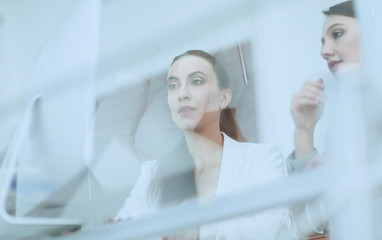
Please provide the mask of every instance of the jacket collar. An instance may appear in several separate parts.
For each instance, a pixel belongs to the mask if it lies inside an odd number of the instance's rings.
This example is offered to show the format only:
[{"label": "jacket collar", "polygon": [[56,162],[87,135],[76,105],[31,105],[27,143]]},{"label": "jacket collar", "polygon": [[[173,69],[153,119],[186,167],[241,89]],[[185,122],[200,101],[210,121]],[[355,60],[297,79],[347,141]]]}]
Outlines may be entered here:
[{"label": "jacket collar", "polygon": [[224,138],[223,153],[221,166],[216,193],[216,196],[220,196],[228,194],[233,192],[238,178],[239,172],[242,162],[242,153],[240,143],[234,140],[228,136],[224,133],[222,133]]}]

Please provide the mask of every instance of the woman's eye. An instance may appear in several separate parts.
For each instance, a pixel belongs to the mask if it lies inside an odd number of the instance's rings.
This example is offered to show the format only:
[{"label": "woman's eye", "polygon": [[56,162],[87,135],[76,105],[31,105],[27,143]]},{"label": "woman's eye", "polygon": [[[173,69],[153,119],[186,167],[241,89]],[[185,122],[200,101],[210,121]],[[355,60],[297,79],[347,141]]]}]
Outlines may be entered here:
[{"label": "woman's eye", "polygon": [[168,90],[173,90],[177,88],[178,86],[178,84],[176,83],[169,83],[168,86]]},{"label": "woman's eye", "polygon": [[334,38],[335,39],[336,39],[340,38],[343,34],[343,32],[339,31],[334,31],[332,34]]},{"label": "woman's eye", "polygon": [[204,82],[204,80],[200,79],[194,79],[191,84],[194,85],[202,85]]}]

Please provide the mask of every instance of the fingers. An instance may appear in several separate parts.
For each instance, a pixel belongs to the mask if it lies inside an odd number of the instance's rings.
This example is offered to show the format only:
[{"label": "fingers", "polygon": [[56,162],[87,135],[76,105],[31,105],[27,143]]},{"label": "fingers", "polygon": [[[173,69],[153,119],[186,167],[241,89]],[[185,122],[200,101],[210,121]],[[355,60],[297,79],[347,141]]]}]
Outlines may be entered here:
[{"label": "fingers", "polygon": [[324,89],[325,87],[323,83],[322,79],[321,79],[317,81],[306,81],[302,88],[295,94],[293,95],[292,102],[296,102],[302,104],[312,105],[316,105],[325,101],[325,96]]},{"label": "fingers", "polygon": [[324,89],[325,87],[322,79],[315,81],[306,81],[302,87],[298,92],[293,95],[290,107],[290,110],[296,129],[300,129],[311,132],[314,128],[317,122],[320,118],[323,112],[324,108],[325,98]]},{"label": "fingers", "polygon": [[325,100],[324,84],[321,78],[320,80],[316,81],[306,81],[302,87],[298,92],[293,95],[290,107],[290,110],[296,129],[302,129],[305,131],[311,131],[314,129],[315,125],[320,118],[323,112]]},{"label": "fingers", "polygon": [[324,95],[324,90],[321,89],[314,86],[308,85],[306,86],[304,86],[300,91],[300,92],[309,93],[317,97],[323,97]]},{"label": "fingers", "polygon": [[316,106],[318,105],[318,101],[316,99],[308,97],[296,97],[292,102],[291,107],[294,108],[299,108],[303,106],[312,106],[310,107]]},{"label": "fingers", "polygon": [[301,92],[308,91],[306,92],[311,92],[313,94],[319,95],[323,96],[324,92],[325,86],[321,78],[320,80],[316,81],[306,81],[300,91]]},{"label": "fingers", "polygon": [[[298,94],[297,94],[293,97],[292,102],[297,103],[304,104],[306,101],[306,104],[313,106],[313,105],[317,105],[320,103],[324,103],[325,101],[325,95],[320,93],[316,93],[308,91],[303,91]],[[303,101],[305,102],[300,102]]]},{"label": "fingers", "polygon": [[303,87],[309,85],[309,86],[313,86],[318,88],[322,90],[324,90],[325,86],[325,85],[322,78],[318,79],[320,80],[315,81],[309,80],[304,83]]},{"label": "fingers", "polygon": [[292,101],[292,105],[299,106],[307,105],[310,106],[314,106],[324,102],[325,100],[325,96],[323,92],[319,92],[313,91],[309,89],[303,89],[293,95]]}]

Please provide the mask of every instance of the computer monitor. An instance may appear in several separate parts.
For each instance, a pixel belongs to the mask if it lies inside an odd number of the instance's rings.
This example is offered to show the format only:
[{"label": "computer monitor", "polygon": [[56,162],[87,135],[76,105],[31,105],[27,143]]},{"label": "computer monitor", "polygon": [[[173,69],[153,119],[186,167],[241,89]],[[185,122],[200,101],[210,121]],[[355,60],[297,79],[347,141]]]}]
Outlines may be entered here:
[{"label": "computer monitor", "polygon": [[[37,56],[28,81],[27,94],[27,100],[36,95],[40,96],[38,103],[34,109],[29,134],[20,153],[17,178],[17,194],[16,215],[21,216],[26,214],[50,195],[50,207],[59,206],[67,201],[64,196],[71,196],[70,192],[87,177],[80,174],[88,165],[87,159],[91,158],[92,117],[95,107],[95,98],[93,88],[97,60],[99,31],[100,1],[85,1],[81,3],[75,3],[72,9],[50,37]],[[52,194],[70,180],[73,184],[73,189],[66,189],[66,193],[57,194],[57,199],[52,198]],[[77,175],[77,179],[72,178]]]},{"label": "computer monitor", "polygon": [[[35,232],[39,225],[42,230],[53,229],[60,225],[72,225],[81,221],[64,221],[44,220],[43,218],[60,216],[60,213],[80,185],[82,188],[81,195],[89,197],[89,193],[86,189],[88,185],[88,168],[92,158],[92,120],[95,108],[95,97],[93,86],[97,63],[99,31],[99,23],[101,11],[101,1],[87,0],[83,1],[74,1],[72,7],[38,53],[33,61],[27,84],[25,114],[11,144],[8,155],[3,167],[4,171],[11,171],[12,165],[17,167],[15,176],[7,173],[5,179],[8,183],[11,175],[14,179],[12,186],[6,185],[0,186],[4,189],[12,188],[15,192],[15,213],[8,215],[3,210],[0,221],[1,236],[10,236],[19,233],[15,231],[7,235],[5,225],[16,225],[27,231]],[[9,194],[4,190],[2,195]]]}]

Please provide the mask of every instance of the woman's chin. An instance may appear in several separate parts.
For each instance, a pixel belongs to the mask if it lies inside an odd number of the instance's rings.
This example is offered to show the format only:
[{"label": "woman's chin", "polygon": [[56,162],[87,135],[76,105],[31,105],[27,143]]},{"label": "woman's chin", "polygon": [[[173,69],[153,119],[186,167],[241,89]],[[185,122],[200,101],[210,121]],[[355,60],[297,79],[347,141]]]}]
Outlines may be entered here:
[{"label": "woman's chin", "polygon": [[358,63],[342,63],[341,66],[338,67],[334,73],[333,73],[336,78],[340,78],[348,75],[353,74],[359,71],[360,67],[360,64]]},{"label": "woman's chin", "polygon": [[178,123],[176,124],[179,129],[185,132],[187,132],[194,131],[196,127],[196,125],[195,124],[187,123]]}]

